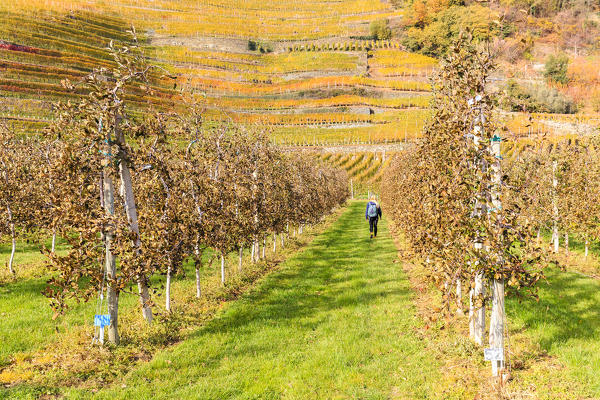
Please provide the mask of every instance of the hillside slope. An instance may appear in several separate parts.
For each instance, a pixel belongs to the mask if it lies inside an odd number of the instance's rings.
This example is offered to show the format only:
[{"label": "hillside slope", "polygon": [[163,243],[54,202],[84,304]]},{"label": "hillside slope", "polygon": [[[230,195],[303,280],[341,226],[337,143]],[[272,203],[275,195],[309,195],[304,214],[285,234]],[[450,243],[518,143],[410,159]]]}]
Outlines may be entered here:
[{"label": "hillside slope", "polygon": [[149,60],[166,68],[177,77],[176,82],[156,76],[156,98],[131,98],[132,110],[140,111],[146,102],[165,109],[177,107],[179,88],[207,94],[198,101],[205,103],[204,121],[230,121],[267,126],[276,140],[288,144],[309,144],[395,141],[416,136],[426,115],[421,110],[427,106],[429,86],[427,79],[437,63],[431,58],[406,52],[394,40],[372,40],[370,30],[371,22],[385,18],[395,25],[403,14],[386,2],[355,0],[294,2],[245,2],[234,5],[227,0],[200,3],[193,1],[125,1],[116,3],[52,1],[51,8],[44,2],[18,1],[0,5],[0,67],[3,71],[0,88],[6,98],[0,116],[11,119],[27,131],[35,133],[52,118],[51,102],[74,97],[62,89],[60,83],[63,79],[78,80],[93,68],[110,65],[106,46],[110,40],[126,43],[130,40],[126,32],[131,23],[142,33]]}]

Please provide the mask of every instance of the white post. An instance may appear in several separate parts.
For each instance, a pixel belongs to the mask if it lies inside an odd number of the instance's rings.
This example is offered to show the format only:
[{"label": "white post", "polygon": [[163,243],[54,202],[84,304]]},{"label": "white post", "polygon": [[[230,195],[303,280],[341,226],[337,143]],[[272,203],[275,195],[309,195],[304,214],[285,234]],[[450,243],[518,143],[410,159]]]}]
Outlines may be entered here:
[{"label": "white post", "polygon": [[[500,280],[492,280],[492,310],[490,324],[490,328],[489,343],[491,348],[495,348],[504,349],[504,321],[503,319],[505,310],[504,305],[504,283]],[[492,361],[492,372],[493,376],[498,376],[500,372],[504,367],[504,360],[497,361]]]},{"label": "white post", "polygon": [[481,307],[475,308],[475,298],[483,298],[485,295],[485,287],[483,283],[483,273],[478,273],[475,277],[475,285],[470,291],[469,325],[470,336],[473,341],[479,345],[483,345],[483,340],[485,333],[485,308]]},{"label": "white post", "polygon": [[[501,275],[499,279],[492,279],[492,307],[490,323],[489,343],[491,348],[502,349],[502,360],[492,361],[492,372],[493,376],[498,376],[504,368],[504,325],[505,317],[504,294],[504,277],[501,270]],[[501,179],[501,138],[495,135],[491,139],[491,154],[495,157],[495,161],[492,165],[492,185],[491,192],[492,206],[495,210],[492,210],[492,216],[496,217],[494,213],[498,213],[502,206],[500,197]]]}]

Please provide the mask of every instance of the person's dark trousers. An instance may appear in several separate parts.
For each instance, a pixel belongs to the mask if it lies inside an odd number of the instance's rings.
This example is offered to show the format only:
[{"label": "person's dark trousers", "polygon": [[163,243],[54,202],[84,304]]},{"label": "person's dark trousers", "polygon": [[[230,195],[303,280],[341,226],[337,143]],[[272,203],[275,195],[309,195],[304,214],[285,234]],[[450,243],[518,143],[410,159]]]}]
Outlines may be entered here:
[{"label": "person's dark trousers", "polygon": [[378,218],[377,216],[375,217],[370,217],[369,219],[370,233],[374,235],[376,238],[377,234],[377,228]]}]

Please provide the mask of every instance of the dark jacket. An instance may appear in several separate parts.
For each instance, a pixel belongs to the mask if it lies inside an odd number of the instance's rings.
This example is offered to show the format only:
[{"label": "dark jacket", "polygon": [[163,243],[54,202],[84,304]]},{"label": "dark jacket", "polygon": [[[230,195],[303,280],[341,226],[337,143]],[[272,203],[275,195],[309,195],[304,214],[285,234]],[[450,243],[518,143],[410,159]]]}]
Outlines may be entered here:
[{"label": "dark jacket", "polygon": [[375,218],[380,218],[382,217],[382,213],[381,208],[377,203],[370,201],[367,204],[365,212],[365,218],[368,219],[369,219],[368,213],[369,205],[373,204],[377,206],[377,217]]}]

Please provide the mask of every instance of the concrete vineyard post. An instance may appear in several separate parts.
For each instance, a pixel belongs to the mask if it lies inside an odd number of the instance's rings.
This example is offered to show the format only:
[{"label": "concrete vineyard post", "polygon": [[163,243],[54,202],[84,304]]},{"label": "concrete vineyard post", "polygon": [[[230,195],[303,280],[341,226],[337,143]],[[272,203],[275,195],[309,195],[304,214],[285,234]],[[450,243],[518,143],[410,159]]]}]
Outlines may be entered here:
[{"label": "concrete vineyard post", "polygon": [[[492,348],[502,349],[504,354],[504,315],[505,311],[504,302],[504,281],[495,278],[492,282],[492,310],[490,324],[489,344],[491,349]],[[498,376],[504,368],[504,360],[498,360],[496,361],[492,361],[492,376]]]},{"label": "concrete vineyard post", "polygon": [[[489,343],[491,348],[502,349],[502,360],[492,361],[492,372],[493,376],[498,376],[504,368],[504,323],[505,319],[504,292],[504,276],[502,270],[499,277],[497,272],[492,281],[492,306],[490,324]],[[501,210],[502,206],[500,195],[502,181],[501,170],[501,138],[495,134],[491,139],[490,149],[491,153],[495,160],[491,167],[492,177],[491,196],[493,211],[497,213]]]}]

